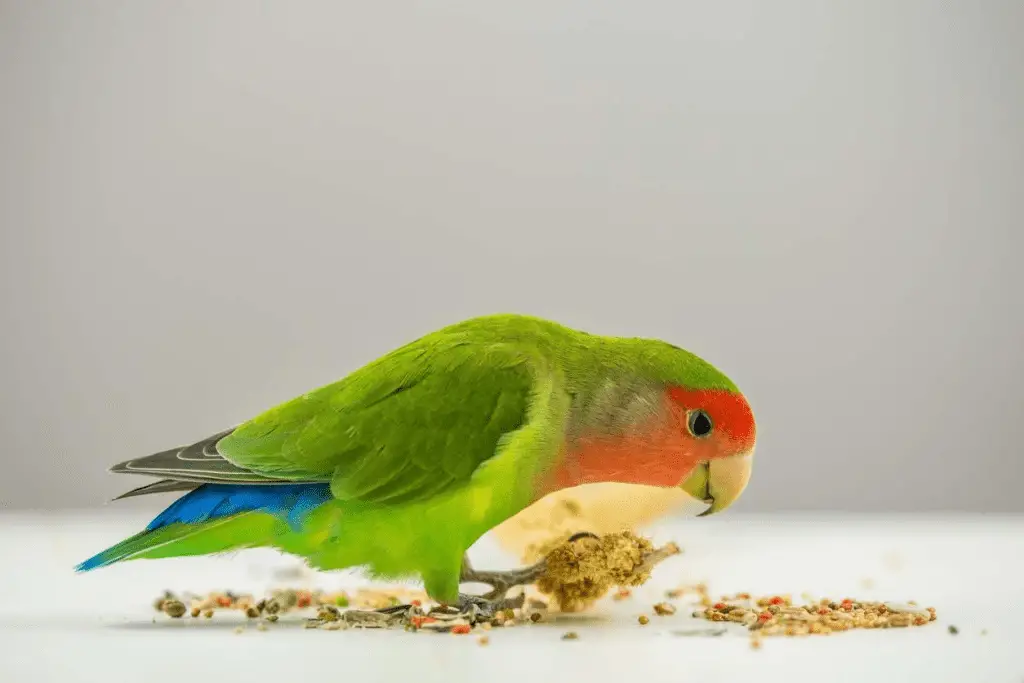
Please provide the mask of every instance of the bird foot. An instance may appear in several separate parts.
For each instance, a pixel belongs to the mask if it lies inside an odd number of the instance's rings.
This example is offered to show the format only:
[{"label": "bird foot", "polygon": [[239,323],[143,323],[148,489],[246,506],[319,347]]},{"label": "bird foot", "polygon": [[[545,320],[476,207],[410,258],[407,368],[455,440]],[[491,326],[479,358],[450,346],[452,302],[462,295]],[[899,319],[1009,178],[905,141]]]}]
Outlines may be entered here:
[{"label": "bird foot", "polygon": [[470,620],[474,622],[480,620],[491,620],[500,612],[507,609],[518,609],[522,607],[525,601],[525,593],[514,598],[496,598],[465,594],[460,594],[455,607],[461,614],[472,615]]},{"label": "bird foot", "polygon": [[479,583],[491,586],[492,590],[482,597],[487,600],[500,602],[505,599],[509,590],[534,583],[543,573],[546,567],[546,561],[543,560],[535,564],[520,569],[500,571],[493,571],[475,570],[467,555],[463,560],[462,569],[460,575],[460,583]]},{"label": "bird foot", "polygon": [[460,593],[457,601],[452,605],[440,604],[427,611],[417,605],[405,604],[370,610],[347,610],[341,615],[341,619],[350,625],[368,628],[386,628],[410,623],[425,628],[424,622],[431,623],[443,630],[451,623],[468,623],[472,625],[493,620],[502,610],[522,608],[526,595],[521,595],[511,599],[489,599],[485,597]]}]

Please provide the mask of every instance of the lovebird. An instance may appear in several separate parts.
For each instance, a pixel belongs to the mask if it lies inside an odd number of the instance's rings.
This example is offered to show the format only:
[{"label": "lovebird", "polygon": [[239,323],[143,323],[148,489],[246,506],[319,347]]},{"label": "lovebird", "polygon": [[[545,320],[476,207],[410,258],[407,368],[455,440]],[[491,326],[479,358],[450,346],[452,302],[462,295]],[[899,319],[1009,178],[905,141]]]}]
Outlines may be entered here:
[{"label": "lovebird", "polygon": [[127,560],[203,555],[267,546],[301,558],[318,570],[361,568],[374,578],[420,580],[429,598],[443,605],[467,605],[483,599],[460,593],[461,583],[481,581],[505,587],[516,584],[516,572],[476,572],[465,553],[482,535],[550,493],[591,483],[615,482],[656,487],[680,487],[708,506],[701,516],[723,511],[739,497],[749,481],[756,431],[754,416],[746,398],[725,374],[695,354],[661,340],[595,335],[533,316],[505,314],[477,317],[439,329],[390,352],[341,379],[272,408],[239,425],[194,443],[113,465],[111,471],[159,478],[118,498],[171,491],[184,493],[140,532],[82,562],[75,570],[89,571]]}]

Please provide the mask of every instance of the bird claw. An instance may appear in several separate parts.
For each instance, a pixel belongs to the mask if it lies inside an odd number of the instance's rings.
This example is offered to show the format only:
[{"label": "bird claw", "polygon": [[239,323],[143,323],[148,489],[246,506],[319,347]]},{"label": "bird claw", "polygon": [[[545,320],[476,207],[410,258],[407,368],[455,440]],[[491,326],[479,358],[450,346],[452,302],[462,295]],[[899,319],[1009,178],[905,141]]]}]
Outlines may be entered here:
[{"label": "bird claw", "polygon": [[460,583],[479,583],[491,586],[492,590],[481,596],[461,593],[454,604],[435,607],[427,614],[419,606],[408,604],[395,605],[367,611],[350,610],[346,613],[357,613],[345,619],[363,622],[392,621],[421,616],[443,615],[447,618],[465,618],[471,623],[493,620],[502,610],[521,608],[525,602],[525,592],[508,599],[507,594],[512,588],[533,584],[546,568],[546,562],[542,561],[521,569],[502,571],[480,571],[473,568],[466,556],[460,574]]},{"label": "bird claw", "polygon": [[513,598],[493,598],[488,596],[480,596],[464,594],[460,594],[456,606],[460,613],[467,615],[472,623],[479,621],[488,621],[494,619],[500,611],[511,609],[518,609],[522,607],[525,601],[525,593]]}]

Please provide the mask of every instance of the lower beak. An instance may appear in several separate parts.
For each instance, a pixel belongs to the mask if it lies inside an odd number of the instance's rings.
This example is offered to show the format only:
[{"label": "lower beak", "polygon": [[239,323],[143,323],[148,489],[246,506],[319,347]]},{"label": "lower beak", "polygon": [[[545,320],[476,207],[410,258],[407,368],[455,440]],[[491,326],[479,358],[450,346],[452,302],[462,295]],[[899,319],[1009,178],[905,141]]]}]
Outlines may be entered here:
[{"label": "lower beak", "polygon": [[693,497],[707,504],[708,508],[697,516],[707,516],[726,509],[737,500],[745,489],[750,478],[752,463],[752,452],[742,455],[712,460],[699,465],[680,487]]}]

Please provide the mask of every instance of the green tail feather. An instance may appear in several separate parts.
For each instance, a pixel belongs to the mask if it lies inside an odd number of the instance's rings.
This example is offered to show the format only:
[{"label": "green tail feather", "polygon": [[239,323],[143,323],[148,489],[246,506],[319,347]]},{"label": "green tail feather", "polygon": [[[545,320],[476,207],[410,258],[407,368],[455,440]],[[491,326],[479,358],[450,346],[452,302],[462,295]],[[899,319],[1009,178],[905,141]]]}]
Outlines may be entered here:
[{"label": "green tail feather", "polygon": [[275,545],[278,538],[289,529],[286,524],[272,515],[248,512],[199,524],[187,524],[177,523],[149,531],[144,531],[132,536],[84,561],[74,569],[78,572],[84,572],[132,559],[153,559],[182,556],[205,555],[249,548]]}]

